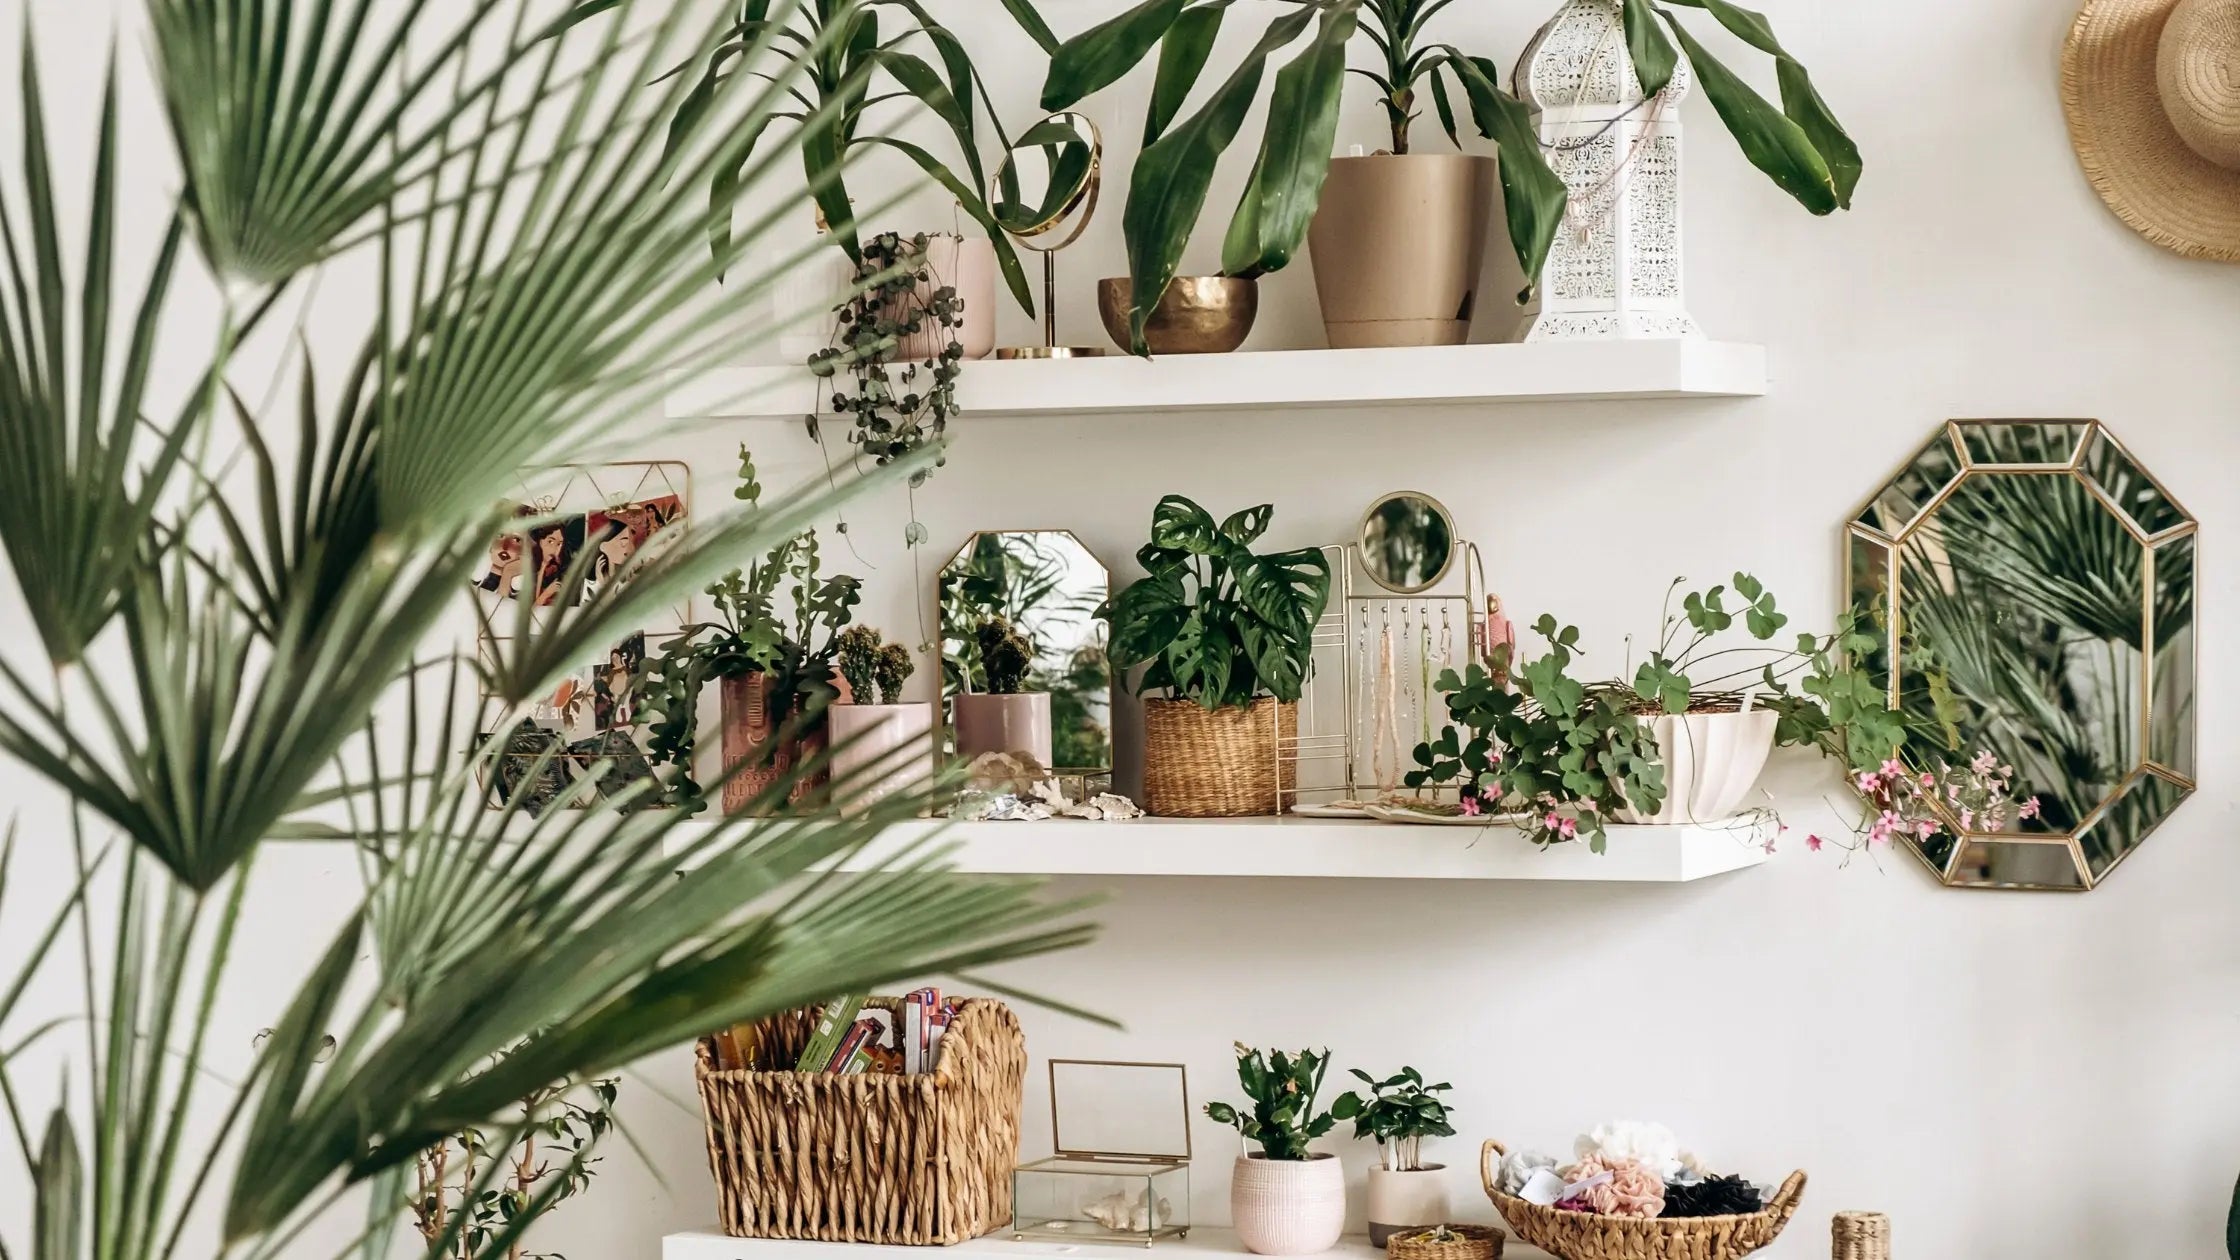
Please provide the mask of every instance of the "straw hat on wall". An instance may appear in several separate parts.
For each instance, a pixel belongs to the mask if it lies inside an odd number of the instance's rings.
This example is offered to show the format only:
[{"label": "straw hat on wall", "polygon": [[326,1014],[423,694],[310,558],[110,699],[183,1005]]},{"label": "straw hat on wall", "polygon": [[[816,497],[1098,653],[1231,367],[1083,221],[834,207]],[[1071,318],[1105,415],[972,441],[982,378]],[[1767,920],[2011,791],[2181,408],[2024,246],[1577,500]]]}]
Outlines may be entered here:
[{"label": "straw hat on wall", "polygon": [[2240,263],[2240,0],[2086,0],[2062,51],[2061,93],[2071,139],[2087,177],[2117,216],[2154,243],[2190,257]]}]

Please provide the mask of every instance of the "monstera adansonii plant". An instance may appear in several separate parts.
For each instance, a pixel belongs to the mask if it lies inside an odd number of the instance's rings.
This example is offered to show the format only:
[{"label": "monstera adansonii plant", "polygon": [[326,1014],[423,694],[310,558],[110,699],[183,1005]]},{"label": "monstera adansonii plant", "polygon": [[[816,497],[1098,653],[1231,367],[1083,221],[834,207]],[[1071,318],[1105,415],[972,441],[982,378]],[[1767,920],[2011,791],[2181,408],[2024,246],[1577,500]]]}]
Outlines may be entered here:
[{"label": "monstera adansonii plant", "polygon": [[[1146,124],[1123,216],[1135,305],[1130,318],[1138,354],[1146,319],[1172,280],[1204,208],[1216,166],[1241,129],[1271,59],[1306,36],[1305,44],[1276,75],[1258,153],[1223,243],[1222,273],[1249,278],[1282,269],[1297,252],[1316,210],[1333,150],[1345,76],[1358,73],[1376,87],[1399,153],[1406,153],[1417,84],[1427,82],[1441,126],[1459,147],[1457,91],[1477,132],[1497,147],[1510,243],[1530,284],[1536,284],[1566,209],[1565,187],[1543,158],[1527,106],[1501,84],[1496,61],[1429,38],[1426,25],[1454,0],[1289,0],[1242,59],[1184,116],[1233,0],[1144,0],[1056,46],[1040,101],[1045,109],[1062,110],[1119,79],[1157,48],[1159,53]],[[1684,52],[1706,97],[1750,161],[1815,215],[1848,207],[1862,168],[1859,150],[1821,98],[1806,69],[1780,43],[1763,15],[1723,0],[1669,0],[1672,6],[1702,9],[1739,40],[1774,59],[1780,101],[1777,107],[1705,49],[1667,6],[1652,0],[1621,0],[1628,53],[1646,93],[1665,88]],[[1374,48],[1371,66],[1347,65],[1347,51],[1359,34]]]}]

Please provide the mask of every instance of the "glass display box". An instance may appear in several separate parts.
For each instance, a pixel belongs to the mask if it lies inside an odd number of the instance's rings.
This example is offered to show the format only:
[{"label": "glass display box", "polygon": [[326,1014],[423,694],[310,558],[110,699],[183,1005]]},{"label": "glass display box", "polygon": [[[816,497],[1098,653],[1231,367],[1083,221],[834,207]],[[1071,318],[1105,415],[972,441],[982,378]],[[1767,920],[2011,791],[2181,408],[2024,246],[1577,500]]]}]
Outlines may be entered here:
[{"label": "glass display box", "polygon": [[1189,1110],[1186,1070],[1183,1065],[1052,1059],[1049,1064],[1053,1156],[1021,1165],[1014,1173],[1013,1237],[1150,1246],[1161,1238],[1186,1238],[1190,1227],[1189,1166]]}]

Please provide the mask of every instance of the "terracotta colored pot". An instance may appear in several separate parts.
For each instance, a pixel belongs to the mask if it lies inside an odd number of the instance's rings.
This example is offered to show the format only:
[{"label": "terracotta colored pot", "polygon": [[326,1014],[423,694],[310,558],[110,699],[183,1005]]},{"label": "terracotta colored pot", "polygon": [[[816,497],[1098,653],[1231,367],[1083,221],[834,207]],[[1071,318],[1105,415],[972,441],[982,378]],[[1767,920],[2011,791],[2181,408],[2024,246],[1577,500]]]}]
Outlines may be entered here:
[{"label": "terracotta colored pot", "polygon": [[1051,768],[1053,742],[1051,698],[1047,693],[996,694],[966,693],[953,697],[953,717],[958,755],[967,760],[986,753],[1023,753],[1033,757],[1040,766]]},{"label": "terracotta colored pot", "polygon": [[1303,1161],[1274,1161],[1257,1155],[1237,1157],[1233,1167],[1230,1197],[1232,1225],[1241,1243],[1254,1254],[1274,1256],[1318,1255],[1336,1246],[1344,1230],[1346,1203],[1344,1172],[1339,1160],[1327,1154],[1316,1154]]},{"label": "terracotta colored pot", "polygon": [[1621,822],[1664,824],[1712,822],[1733,816],[1754,788],[1773,746],[1778,715],[1763,709],[1747,712],[1706,712],[1641,719],[1652,723],[1665,773],[1666,792],[1660,809],[1652,815],[1629,809],[1617,811]]},{"label": "terracotta colored pot", "polygon": [[[929,234],[925,257],[933,279],[918,286],[921,300],[929,300],[933,290],[945,284],[954,287],[962,303],[962,326],[954,330],[966,359],[981,359],[991,354],[995,346],[998,291],[998,266],[993,244],[983,237],[960,237],[949,234]],[[897,360],[924,360],[936,356],[944,343],[943,330],[928,316],[923,330],[899,339],[892,356]]]},{"label": "terracotta colored pot", "polygon": [[1460,154],[1384,155],[1334,158],[1309,233],[1309,248],[1327,338],[1333,348],[1462,344],[1468,342],[1496,199],[1496,159]]},{"label": "terracotta colored pot", "polygon": [[1444,1165],[1432,1164],[1419,1169],[1403,1171],[1373,1167],[1368,1170],[1366,1184],[1366,1212],[1369,1236],[1373,1246],[1383,1247],[1393,1234],[1447,1223],[1449,1216],[1449,1204],[1443,1179]]},{"label": "terracotta colored pot", "polygon": [[[1257,317],[1257,281],[1217,276],[1175,277],[1152,311],[1144,333],[1149,354],[1229,353],[1243,345]],[[1126,276],[1098,281],[1098,311],[1108,334],[1123,351],[1131,350],[1130,325],[1132,282]]]},{"label": "terracotta colored pot", "polygon": [[832,749],[832,782],[843,814],[856,814],[889,797],[919,787],[931,778],[933,766],[932,709],[927,701],[895,704],[838,704],[825,712]]},{"label": "terracotta colored pot", "polygon": [[[754,673],[721,681],[722,755],[725,769],[745,763],[748,767],[730,775],[723,786],[723,807],[726,814],[782,812],[766,796],[802,762],[821,754],[825,746],[825,731],[820,723],[800,732],[793,738],[781,738],[781,727],[786,716],[773,712],[771,697],[774,682],[768,674]],[[821,768],[793,785],[784,804],[790,807],[812,804],[820,797],[829,775]],[[800,712],[796,701],[792,712]]]}]

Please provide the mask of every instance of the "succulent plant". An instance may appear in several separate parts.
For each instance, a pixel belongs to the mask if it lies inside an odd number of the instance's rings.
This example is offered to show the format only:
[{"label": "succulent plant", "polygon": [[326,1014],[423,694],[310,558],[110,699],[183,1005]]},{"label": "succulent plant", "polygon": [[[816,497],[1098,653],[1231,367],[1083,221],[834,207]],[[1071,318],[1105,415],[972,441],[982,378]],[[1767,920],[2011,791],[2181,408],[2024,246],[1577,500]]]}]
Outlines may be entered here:
[{"label": "succulent plant", "polygon": [[882,637],[878,631],[868,626],[857,625],[848,628],[839,634],[835,642],[836,668],[848,684],[852,698],[858,703],[871,703],[875,701],[875,686],[877,682],[882,658]]},{"label": "succulent plant", "polygon": [[1022,691],[1035,655],[1032,641],[1003,617],[988,617],[976,627],[977,644],[989,694],[1016,694]]},{"label": "succulent plant", "polygon": [[915,671],[915,662],[907,648],[900,643],[886,644],[878,653],[873,668],[873,676],[879,689],[881,702],[887,704],[899,703],[904,685]]}]

